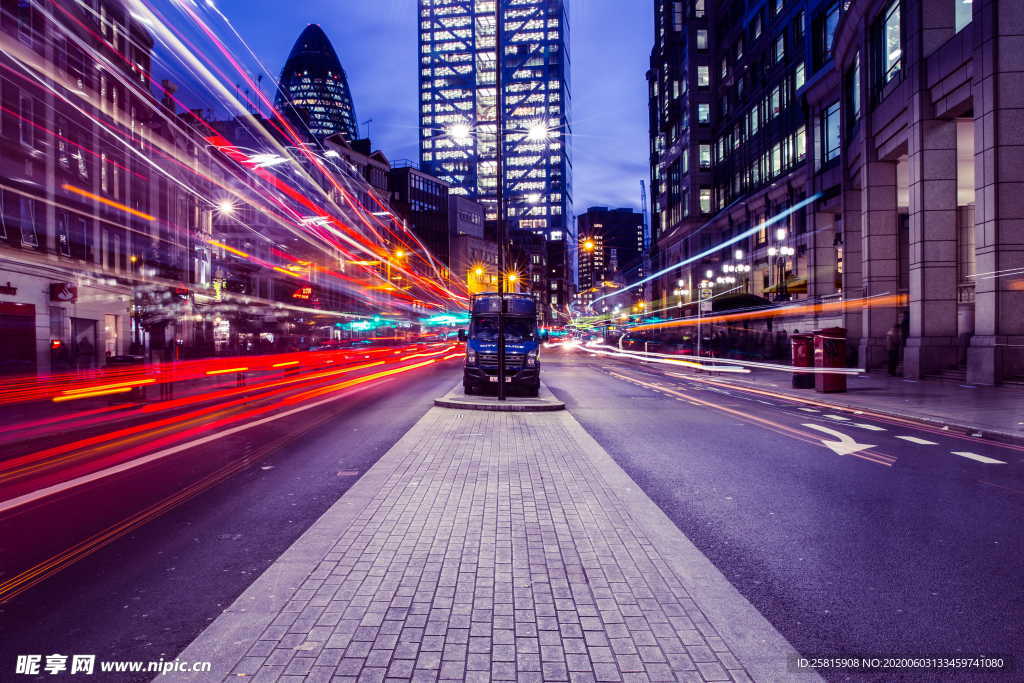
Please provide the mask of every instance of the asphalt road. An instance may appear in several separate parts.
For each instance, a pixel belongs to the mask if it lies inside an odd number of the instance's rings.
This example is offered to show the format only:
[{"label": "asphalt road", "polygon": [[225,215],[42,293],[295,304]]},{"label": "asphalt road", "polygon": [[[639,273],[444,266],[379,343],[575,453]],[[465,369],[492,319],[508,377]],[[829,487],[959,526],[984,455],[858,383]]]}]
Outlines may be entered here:
[{"label": "asphalt road", "polygon": [[0,520],[0,531],[5,549],[51,545],[66,535],[68,545],[82,535],[80,528],[98,515],[118,518],[146,503],[162,501],[193,482],[220,473],[225,465],[241,460],[245,467],[167,511],[156,510],[138,520],[138,525],[0,607],[0,680],[11,680],[16,654],[97,654],[97,660],[155,660],[174,657],[222,611],[368,469],[459,379],[457,360],[359,387],[343,398],[316,409],[192,449],[169,465],[149,468],[26,512],[32,523],[22,518]]},{"label": "asphalt road", "polygon": [[[585,356],[582,352],[557,351],[546,356],[545,381],[572,413],[691,540],[802,654],[816,656],[1017,655],[1024,673],[1024,524],[1024,450],[933,429],[804,405],[685,378],[688,373],[663,366]],[[982,462],[953,452],[969,453],[1003,463]],[[945,680],[946,675],[930,672],[921,680]],[[823,444],[831,440],[844,456]],[[825,674],[836,681],[846,678],[840,674]]]}]

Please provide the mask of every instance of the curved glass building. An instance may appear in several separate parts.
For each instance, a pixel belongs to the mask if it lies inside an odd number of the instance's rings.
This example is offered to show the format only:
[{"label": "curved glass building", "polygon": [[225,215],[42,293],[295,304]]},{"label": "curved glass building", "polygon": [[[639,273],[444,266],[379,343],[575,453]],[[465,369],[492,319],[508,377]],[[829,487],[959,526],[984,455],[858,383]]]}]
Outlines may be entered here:
[{"label": "curved glass building", "polygon": [[357,120],[346,74],[334,49],[323,30],[318,25],[310,24],[300,35],[293,47],[281,72],[275,106],[286,115],[303,134],[308,134],[318,142],[328,135],[341,132],[351,141],[358,138]]}]

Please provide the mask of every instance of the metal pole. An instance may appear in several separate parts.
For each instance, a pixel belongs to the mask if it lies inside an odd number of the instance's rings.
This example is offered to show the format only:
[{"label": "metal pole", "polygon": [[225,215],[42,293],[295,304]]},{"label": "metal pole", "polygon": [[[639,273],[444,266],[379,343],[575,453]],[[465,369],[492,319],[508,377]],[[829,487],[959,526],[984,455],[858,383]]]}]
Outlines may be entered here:
[{"label": "metal pole", "polygon": [[497,396],[498,400],[506,400],[505,371],[505,279],[506,275],[505,252],[506,240],[504,214],[504,173],[503,162],[504,128],[503,124],[504,112],[504,101],[502,72],[503,56],[503,23],[502,0],[496,0],[496,32],[495,41],[496,57],[495,61],[496,75],[496,173],[497,177],[496,190],[496,221],[498,248],[498,287],[499,303],[497,360],[498,364],[498,389]]},{"label": "metal pole", "polygon": [[698,363],[700,363],[701,353],[701,338],[702,334],[701,330],[702,312],[703,299],[699,295],[698,300],[698,312],[697,335],[697,349]]}]

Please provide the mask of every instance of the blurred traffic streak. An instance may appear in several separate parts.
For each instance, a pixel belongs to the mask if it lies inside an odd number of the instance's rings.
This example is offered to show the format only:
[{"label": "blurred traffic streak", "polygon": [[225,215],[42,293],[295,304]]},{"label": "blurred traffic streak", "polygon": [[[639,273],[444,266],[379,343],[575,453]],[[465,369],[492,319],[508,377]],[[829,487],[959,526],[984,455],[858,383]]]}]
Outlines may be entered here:
[{"label": "blurred traffic streak", "polygon": [[[4,559],[0,567],[0,603],[52,573],[48,568],[29,569],[58,550],[52,538],[43,541],[37,535],[54,524],[54,518],[39,512],[55,506],[74,516],[104,509],[119,510],[116,521],[101,513],[96,519],[120,528],[139,515],[147,518],[175,500],[184,499],[252,463],[252,453],[236,453],[224,445],[252,430],[270,433],[266,445],[308,429],[317,422],[308,416],[354,393],[464,356],[456,344],[424,343],[225,359],[180,364],[173,374],[159,372],[166,368],[141,368],[128,372],[97,373],[85,387],[64,388],[62,383],[39,392],[35,400],[65,413],[3,427],[3,455],[0,461],[0,528],[4,529]],[[158,384],[164,389],[160,396],[138,396],[121,404],[98,405],[102,402],[122,401],[121,394],[94,395],[81,401],[93,403],[87,409],[68,412],[69,403],[52,403],[67,392],[94,393],[127,383],[133,388]],[[174,475],[159,482],[159,498],[121,486],[129,474],[146,479],[155,466]],[[89,539],[77,523],[65,518],[59,535],[62,553]],[[198,468],[192,453],[204,453]],[[105,496],[122,499],[112,506]],[[401,392],[402,383],[388,385]]]}]

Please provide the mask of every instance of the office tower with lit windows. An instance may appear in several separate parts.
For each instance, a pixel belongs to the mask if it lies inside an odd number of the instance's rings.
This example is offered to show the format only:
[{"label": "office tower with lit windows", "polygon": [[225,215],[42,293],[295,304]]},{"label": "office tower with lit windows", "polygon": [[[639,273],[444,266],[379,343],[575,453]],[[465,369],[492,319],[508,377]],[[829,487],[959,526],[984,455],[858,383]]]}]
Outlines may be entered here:
[{"label": "office tower with lit windows", "polygon": [[[550,240],[575,241],[575,229],[571,217],[570,102],[567,7],[565,0],[499,0],[504,29],[501,65],[504,95],[505,204],[508,230],[524,229],[543,234]],[[486,205],[488,219],[495,219],[495,198],[498,179],[496,159],[496,125],[497,109],[495,44],[497,9],[492,0],[419,0],[420,114],[421,168],[453,186],[451,192],[468,195]]]},{"label": "office tower with lit windows", "polygon": [[[577,216],[577,230],[580,246],[577,253],[579,286],[578,294],[580,303],[587,305],[598,296],[597,292],[604,286],[619,286],[633,284],[644,277],[644,236],[643,215],[630,208],[592,207]],[[634,299],[642,297],[642,290],[634,289],[632,295]]]},{"label": "office tower with lit windows", "polygon": [[281,71],[275,107],[287,116],[299,133],[320,142],[330,134],[341,133],[351,142],[358,138],[357,119],[346,75],[335,50],[323,30],[317,24],[309,24],[296,41]]}]

